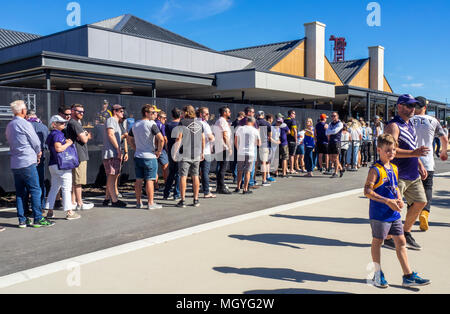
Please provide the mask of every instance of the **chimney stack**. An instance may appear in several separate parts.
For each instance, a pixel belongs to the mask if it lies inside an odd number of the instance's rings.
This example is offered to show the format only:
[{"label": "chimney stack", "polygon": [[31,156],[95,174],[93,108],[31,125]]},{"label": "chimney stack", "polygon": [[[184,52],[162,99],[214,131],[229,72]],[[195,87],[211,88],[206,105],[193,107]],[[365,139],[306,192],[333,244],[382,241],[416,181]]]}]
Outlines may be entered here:
[{"label": "chimney stack", "polygon": [[320,80],[324,80],[325,77],[324,73],[325,65],[325,31],[326,25],[317,21],[310,23],[304,24],[305,29],[306,43],[306,76],[310,78]]},{"label": "chimney stack", "polygon": [[369,88],[375,90],[384,91],[384,52],[385,48],[381,46],[375,46],[373,47],[369,47],[370,67],[370,75]]}]

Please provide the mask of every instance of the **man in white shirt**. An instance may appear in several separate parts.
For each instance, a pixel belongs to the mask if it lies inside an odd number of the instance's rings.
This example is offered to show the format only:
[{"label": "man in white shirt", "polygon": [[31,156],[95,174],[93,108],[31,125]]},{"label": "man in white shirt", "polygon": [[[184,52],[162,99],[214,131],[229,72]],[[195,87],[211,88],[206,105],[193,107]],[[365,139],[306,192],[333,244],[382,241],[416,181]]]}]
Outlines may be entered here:
[{"label": "man in white shirt", "polygon": [[229,107],[226,106],[219,109],[220,117],[217,121],[214,127],[214,132],[216,140],[215,143],[215,148],[216,160],[218,165],[217,174],[217,189],[216,193],[228,195],[233,194],[229,190],[224,181],[226,172],[228,165],[228,161],[233,154],[232,143],[232,134],[230,126],[228,122],[231,116],[231,111]]},{"label": "man in white shirt", "polygon": [[205,141],[204,160],[200,163],[201,177],[202,187],[205,199],[216,198],[216,196],[210,192],[209,176],[212,159],[212,144],[216,141],[210,126],[207,122],[210,118],[209,108],[203,107],[198,109],[197,114],[197,121],[201,122],[203,126],[205,135]]},{"label": "man in white shirt", "polygon": [[259,131],[255,127],[255,123],[256,121],[254,117],[247,117],[247,124],[238,128],[235,135],[235,148],[237,149],[238,163],[238,184],[235,192],[239,194],[242,181],[242,176],[245,176],[243,192],[244,196],[245,195],[254,193],[249,190],[249,185],[253,162],[255,161],[257,157],[255,153],[255,149],[257,146],[261,146],[261,137]]},{"label": "man in white shirt", "polygon": [[417,97],[416,100],[420,103],[416,107],[415,115],[411,120],[416,130],[418,145],[420,147],[424,146],[429,148],[430,150],[427,156],[421,158],[422,163],[428,172],[428,176],[427,179],[422,181],[424,186],[428,202],[426,206],[423,210],[420,216],[420,229],[426,232],[429,228],[429,223],[428,223],[433,192],[433,178],[435,170],[435,162],[433,152],[433,142],[435,137],[440,138],[442,145],[442,151],[440,155],[441,160],[446,161],[448,158],[448,139],[440,123],[436,118],[426,114],[427,108],[429,101],[423,97]]}]

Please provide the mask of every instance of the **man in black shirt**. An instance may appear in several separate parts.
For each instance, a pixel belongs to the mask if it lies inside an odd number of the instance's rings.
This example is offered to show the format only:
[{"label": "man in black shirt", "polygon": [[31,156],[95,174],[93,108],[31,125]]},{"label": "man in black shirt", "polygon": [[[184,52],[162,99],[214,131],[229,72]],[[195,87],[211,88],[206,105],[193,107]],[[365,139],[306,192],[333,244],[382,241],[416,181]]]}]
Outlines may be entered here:
[{"label": "man in black shirt", "polygon": [[296,173],[294,169],[296,151],[297,149],[298,125],[298,124],[296,120],[295,121],[296,113],[294,110],[289,110],[288,115],[289,117],[284,121],[287,125],[289,128],[290,132],[287,136],[288,144],[289,148],[290,174],[295,174]]},{"label": "man in black shirt", "polygon": [[177,129],[178,130],[174,150],[174,160],[179,162],[180,184],[181,200],[176,207],[186,208],[185,197],[186,197],[187,177],[192,176],[192,180],[194,195],[194,200],[193,207],[200,207],[199,196],[199,191],[200,185],[199,174],[200,162],[204,160],[205,139],[204,130],[202,123],[196,121],[196,112],[194,106],[188,106],[184,108],[184,119],[181,120],[180,125]]}]

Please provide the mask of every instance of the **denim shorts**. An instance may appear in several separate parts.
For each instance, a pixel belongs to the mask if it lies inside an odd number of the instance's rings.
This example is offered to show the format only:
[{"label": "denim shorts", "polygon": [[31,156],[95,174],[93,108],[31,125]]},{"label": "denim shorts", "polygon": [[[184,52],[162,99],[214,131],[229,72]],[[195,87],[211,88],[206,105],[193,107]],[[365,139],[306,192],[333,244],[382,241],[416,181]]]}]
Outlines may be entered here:
[{"label": "denim shorts", "polygon": [[158,170],[158,163],[157,159],[147,159],[135,158],[135,169],[136,179],[140,180],[151,181],[155,181],[157,176]]},{"label": "denim shorts", "polygon": [[300,144],[302,145],[298,145],[297,148],[296,155],[305,155],[305,148],[304,144]]},{"label": "denim shorts", "polygon": [[164,150],[163,150],[159,158],[158,157],[158,161],[161,166],[165,166],[165,165],[169,164],[169,158],[167,152]]}]

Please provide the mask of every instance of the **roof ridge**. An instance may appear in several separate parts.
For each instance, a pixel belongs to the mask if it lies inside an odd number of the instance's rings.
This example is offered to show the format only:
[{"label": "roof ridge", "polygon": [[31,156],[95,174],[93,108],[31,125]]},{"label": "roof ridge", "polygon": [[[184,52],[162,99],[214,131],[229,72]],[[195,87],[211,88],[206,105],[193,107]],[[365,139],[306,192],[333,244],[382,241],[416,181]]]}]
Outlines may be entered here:
[{"label": "roof ridge", "polygon": [[134,18],[140,21],[151,25],[159,29],[174,35],[178,37],[188,41],[196,44],[205,48],[209,50],[214,50],[204,45],[194,41],[190,39],[176,33],[167,29],[157,25],[153,23],[143,19],[137,16],[130,14],[129,18]]},{"label": "roof ridge", "polygon": [[359,59],[345,60],[343,61],[331,62],[329,63],[335,64],[347,62],[363,61],[370,59],[371,58],[363,58]]},{"label": "roof ridge", "polygon": [[12,30],[10,29],[0,28],[1,31],[3,31],[15,33],[26,34],[28,35],[39,36],[41,37],[41,35],[36,34],[27,32]]},{"label": "roof ridge", "polygon": [[272,46],[283,44],[291,43],[297,41],[301,41],[305,39],[306,38],[301,38],[303,39],[299,39],[286,41],[275,43],[266,44],[254,46],[234,49],[222,51],[224,53],[237,51],[249,49],[253,49]]}]

